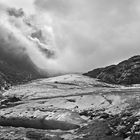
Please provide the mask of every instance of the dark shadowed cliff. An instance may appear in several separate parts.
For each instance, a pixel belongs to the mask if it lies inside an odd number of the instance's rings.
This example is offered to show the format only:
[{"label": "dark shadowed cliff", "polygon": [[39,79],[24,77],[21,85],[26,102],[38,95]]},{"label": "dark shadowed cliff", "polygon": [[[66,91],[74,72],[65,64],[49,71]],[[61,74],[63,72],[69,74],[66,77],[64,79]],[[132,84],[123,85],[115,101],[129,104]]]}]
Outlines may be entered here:
[{"label": "dark shadowed cliff", "polygon": [[129,85],[132,84],[140,84],[140,55],[136,55],[138,56],[131,57],[130,59],[123,61],[120,63],[116,65],[106,66],[108,67],[95,69],[91,71],[88,71],[90,72],[84,74],[84,75],[89,76],[95,78],[97,78],[103,81],[108,83],[121,84]]},{"label": "dark shadowed cliff", "polygon": [[40,76],[39,71],[38,73],[37,69],[31,61],[29,57],[25,54],[20,55],[20,57],[15,55],[12,54],[14,53],[6,52],[1,49],[0,56],[0,88],[3,89],[8,89],[9,86],[18,84],[23,83],[29,81],[33,79],[39,78]]}]

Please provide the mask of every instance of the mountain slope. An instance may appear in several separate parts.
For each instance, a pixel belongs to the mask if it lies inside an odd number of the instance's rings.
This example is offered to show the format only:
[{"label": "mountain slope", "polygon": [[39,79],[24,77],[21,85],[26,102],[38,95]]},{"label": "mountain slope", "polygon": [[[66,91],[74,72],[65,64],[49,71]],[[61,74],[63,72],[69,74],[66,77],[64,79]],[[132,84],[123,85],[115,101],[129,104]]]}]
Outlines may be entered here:
[{"label": "mountain slope", "polygon": [[[35,79],[39,77],[40,77],[40,76],[36,69],[34,65],[27,56],[22,57],[22,59],[18,59],[20,58],[18,56],[17,59],[10,54],[8,55],[7,53],[1,52],[0,51],[0,87],[1,91],[3,89],[9,89],[7,88],[11,85],[14,85],[26,82],[30,80]],[[4,54],[1,55],[1,53],[2,53]]]},{"label": "mountain slope", "polygon": [[95,78],[97,78],[103,81],[108,83],[121,84],[129,85],[132,84],[140,84],[140,55],[139,55],[132,57],[127,60],[126,60],[122,62],[117,65],[113,65],[105,67],[106,68],[101,68],[95,69],[89,72],[84,74],[84,75],[89,76]]}]

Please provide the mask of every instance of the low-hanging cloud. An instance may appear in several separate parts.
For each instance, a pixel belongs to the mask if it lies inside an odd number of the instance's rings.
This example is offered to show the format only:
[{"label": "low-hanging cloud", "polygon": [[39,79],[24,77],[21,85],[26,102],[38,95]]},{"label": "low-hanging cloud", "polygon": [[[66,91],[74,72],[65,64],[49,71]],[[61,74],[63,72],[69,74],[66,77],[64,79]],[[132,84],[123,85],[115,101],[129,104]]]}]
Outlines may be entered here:
[{"label": "low-hanging cloud", "polygon": [[21,23],[20,19],[15,19],[18,17],[14,15],[14,17],[9,17],[12,16],[8,14],[9,12],[8,13],[9,8],[8,7],[4,5],[0,5],[1,8],[0,13],[0,33],[1,31],[0,38],[0,59],[3,60],[9,64],[16,67],[17,68],[23,71],[24,69],[25,73],[27,71],[32,73],[36,73],[36,67],[32,62],[28,54],[27,47],[30,43],[27,40],[22,33],[22,32],[23,31],[18,29],[22,29],[17,25],[24,26],[19,23]]},{"label": "low-hanging cloud", "polygon": [[[104,66],[109,64],[114,63],[131,56],[139,53],[140,49],[139,45],[140,43],[139,37],[140,35],[140,4],[139,0],[96,0],[34,0],[34,3],[30,4],[29,8],[26,7],[26,4],[22,7],[19,6],[19,9],[17,9],[9,7],[7,3],[8,0],[3,1],[7,6],[1,5],[0,24],[1,24],[0,29],[1,32],[0,39],[2,43],[0,45],[4,51],[12,52],[14,58],[24,56],[28,56],[32,63],[41,70],[46,71],[52,74],[63,72],[81,72],[89,70],[100,66]],[[14,0],[16,5],[19,0]],[[33,9],[32,12],[27,9]],[[26,8],[25,13],[24,10],[25,6]],[[23,3],[25,2],[21,0]],[[20,8],[24,9],[22,10]]]},{"label": "low-hanging cloud", "polygon": [[[54,56],[53,51],[51,51],[47,48],[48,44],[42,44],[38,38],[32,38],[32,33],[37,32],[37,28],[36,26],[31,24],[29,26],[29,20],[25,18],[24,13],[21,9],[9,8],[8,6],[1,4],[0,7],[1,7],[0,14],[0,33],[1,31],[0,38],[0,59],[4,60],[10,64],[15,66],[22,70],[28,71],[33,73],[37,73],[44,72],[44,70],[46,70],[45,74],[49,75],[56,74],[55,68],[51,68],[46,60]],[[61,71],[58,66],[57,68],[58,68],[57,72]]]}]

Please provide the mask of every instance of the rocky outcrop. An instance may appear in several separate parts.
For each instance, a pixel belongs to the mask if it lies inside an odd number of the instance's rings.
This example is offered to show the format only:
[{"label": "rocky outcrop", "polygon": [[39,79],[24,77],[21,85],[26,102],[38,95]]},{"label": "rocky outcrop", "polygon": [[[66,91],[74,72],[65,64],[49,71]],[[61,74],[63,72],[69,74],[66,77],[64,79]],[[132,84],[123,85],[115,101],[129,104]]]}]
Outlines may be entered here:
[{"label": "rocky outcrop", "polygon": [[[0,60],[0,90],[10,89],[8,88],[12,85],[15,85],[27,82],[33,79],[35,79],[39,77],[41,77],[35,68],[35,67],[32,63],[28,63],[24,64],[24,61],[27,61],[25,60],[24,59],[22,63],[22,60],[16,60],[12,58],[4,59],[1,55]],[[27,57],[26,59],[28,59]]]},{"label": "rocky outcrop", "polygon": [[6,109],[1,109],[0,112],[0,125],[3,126],[23,127],[27,128],[44,129],[48,129],[54,130],[58,129],[63,130],[67,130],[76,129],[80,127],[80,123],[81,125],[84,121],[78,114],[78,113],[67,110],[55,108],[49,108],[43,109],[38,106],[34,107],[26,107],[26,105],[24,104],[17,107],[11,108],[4,110]]},{"label": "rocky outcrop", "polygon": [[96,69],[84,74],[84,75],[89,76],[95,78],[97,78],[103,81],[108,83],[119,84],[123,84],[127,85],[134,84],[140,84],[140,55],[136,56],[135,56],[118,64],[119,65],[112,65],[104,68],[100,68]]}]

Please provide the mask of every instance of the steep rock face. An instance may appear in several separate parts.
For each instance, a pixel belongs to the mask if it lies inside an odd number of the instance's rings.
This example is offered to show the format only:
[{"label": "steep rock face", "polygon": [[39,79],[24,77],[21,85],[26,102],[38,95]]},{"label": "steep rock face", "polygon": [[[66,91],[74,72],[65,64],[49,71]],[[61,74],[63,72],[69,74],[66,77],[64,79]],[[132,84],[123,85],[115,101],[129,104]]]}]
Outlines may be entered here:
[{"label": "steep rock face", "polygon": [[89,76],[95,78],[97,78],[105,82],[117,84],[123,84],[127,85],[134,84],[140,84],[140,55],[136,55],[138,56],[135,56],[118,64],[119,65],[113,65],[103,68],[99,68],[84,74],[84,75]]},{"label": "steep rock face", "polygon": [[0,57],[0,88],[1,90],[6,89],[8,89],[9,86],[18,84],[26,82],[36,78],[40,77],[39,73],[36,71],[32,63],[27,62],[25,63],[26,60],[25,59],[19,60],[17,57],[17,60],[13,60],[15,59],[9,57],[8,59],[3,59],[3,57]]}]

